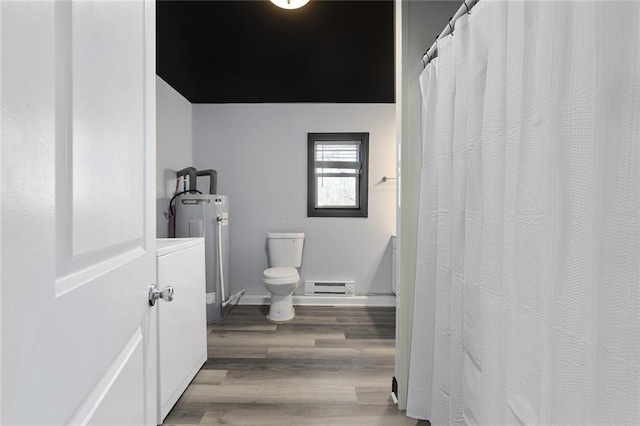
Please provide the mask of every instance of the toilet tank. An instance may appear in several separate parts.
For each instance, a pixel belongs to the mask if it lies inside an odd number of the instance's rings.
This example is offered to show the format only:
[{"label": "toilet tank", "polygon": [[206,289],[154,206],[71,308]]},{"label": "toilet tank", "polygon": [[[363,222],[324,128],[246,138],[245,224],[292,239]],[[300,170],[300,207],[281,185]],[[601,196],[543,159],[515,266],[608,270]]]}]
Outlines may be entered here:
[{"label": "toilet tank", "polygon": [[303,249],[304,233],[267,233],[267,242],[269,265],[271,267],[297,267],[301,266]]}]

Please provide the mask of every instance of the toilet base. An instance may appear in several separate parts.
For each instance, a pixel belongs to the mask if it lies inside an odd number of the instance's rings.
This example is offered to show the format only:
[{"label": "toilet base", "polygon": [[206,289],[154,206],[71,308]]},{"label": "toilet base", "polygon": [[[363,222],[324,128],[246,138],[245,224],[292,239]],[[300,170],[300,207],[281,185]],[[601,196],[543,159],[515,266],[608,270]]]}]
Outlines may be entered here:
[{"label": "toilet base", "polygon": [[279,323],[286,323],[291,321],[295,316],[295,309],[293,308],[292,295],[273,295],[272,293],[269,312],[266,318],[270,322],[278,324]]},{"label": "toilet base", "polygon": [[277,320],[277,321],[270,318],[269,313],[266,317],[267,321],[274,324],[285,324],[290,322],[293,321],[293,320],[295,316],[295,308],[294,310],[294,314],[290,319],[286,320]]}]

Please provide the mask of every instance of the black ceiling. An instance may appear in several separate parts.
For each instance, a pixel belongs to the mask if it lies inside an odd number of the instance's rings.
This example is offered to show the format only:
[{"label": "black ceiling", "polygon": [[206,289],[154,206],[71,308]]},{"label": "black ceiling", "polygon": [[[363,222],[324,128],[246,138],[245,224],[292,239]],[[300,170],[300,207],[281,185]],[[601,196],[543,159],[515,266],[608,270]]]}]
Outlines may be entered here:
[{"label": "black ceiling", "polygon": [[280,9],[266,0],[242,0],[230,1],[208,0],[157,0],[157,74],[192,103],[328,102],[347,103],[394,103],[394,24],[392,0],[357,1],[335,0],[312,0],[303,8],[295,10]]}]

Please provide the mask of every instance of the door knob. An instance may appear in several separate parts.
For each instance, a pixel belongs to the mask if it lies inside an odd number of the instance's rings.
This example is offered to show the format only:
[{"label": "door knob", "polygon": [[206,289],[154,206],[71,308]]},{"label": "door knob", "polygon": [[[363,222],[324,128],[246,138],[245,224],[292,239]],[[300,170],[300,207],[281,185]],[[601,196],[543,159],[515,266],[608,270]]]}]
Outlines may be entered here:
[{"label": "door knob", "polygon": [[154,307],[156,300],[160,299],[170,303],[173,299],[174,290],[172,286],[168,286],[160,290],[157,288],[156,284],[151,284],[149,292],[149,305]]}]

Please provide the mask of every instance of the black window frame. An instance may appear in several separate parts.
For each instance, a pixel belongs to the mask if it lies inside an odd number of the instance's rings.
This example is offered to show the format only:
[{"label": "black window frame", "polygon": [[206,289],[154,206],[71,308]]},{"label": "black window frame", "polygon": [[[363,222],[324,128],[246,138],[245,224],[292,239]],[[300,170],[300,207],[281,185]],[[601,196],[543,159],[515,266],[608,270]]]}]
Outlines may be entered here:
[{"label": "black window frame", "polygon": [[[307,202],[307,217],[343,217],[368,218],[368,194],[369,132],[359,132],[335,133],[308,133],[308,179]],[[348,142],[359,141],[361,153],[360,163],[360,169],[357,189],[358,195],[358,207],[316,207],[316,201],[317,197],[316,190],[316,169],[315,148],[316,142],[341,142],[339,141]]]}]

